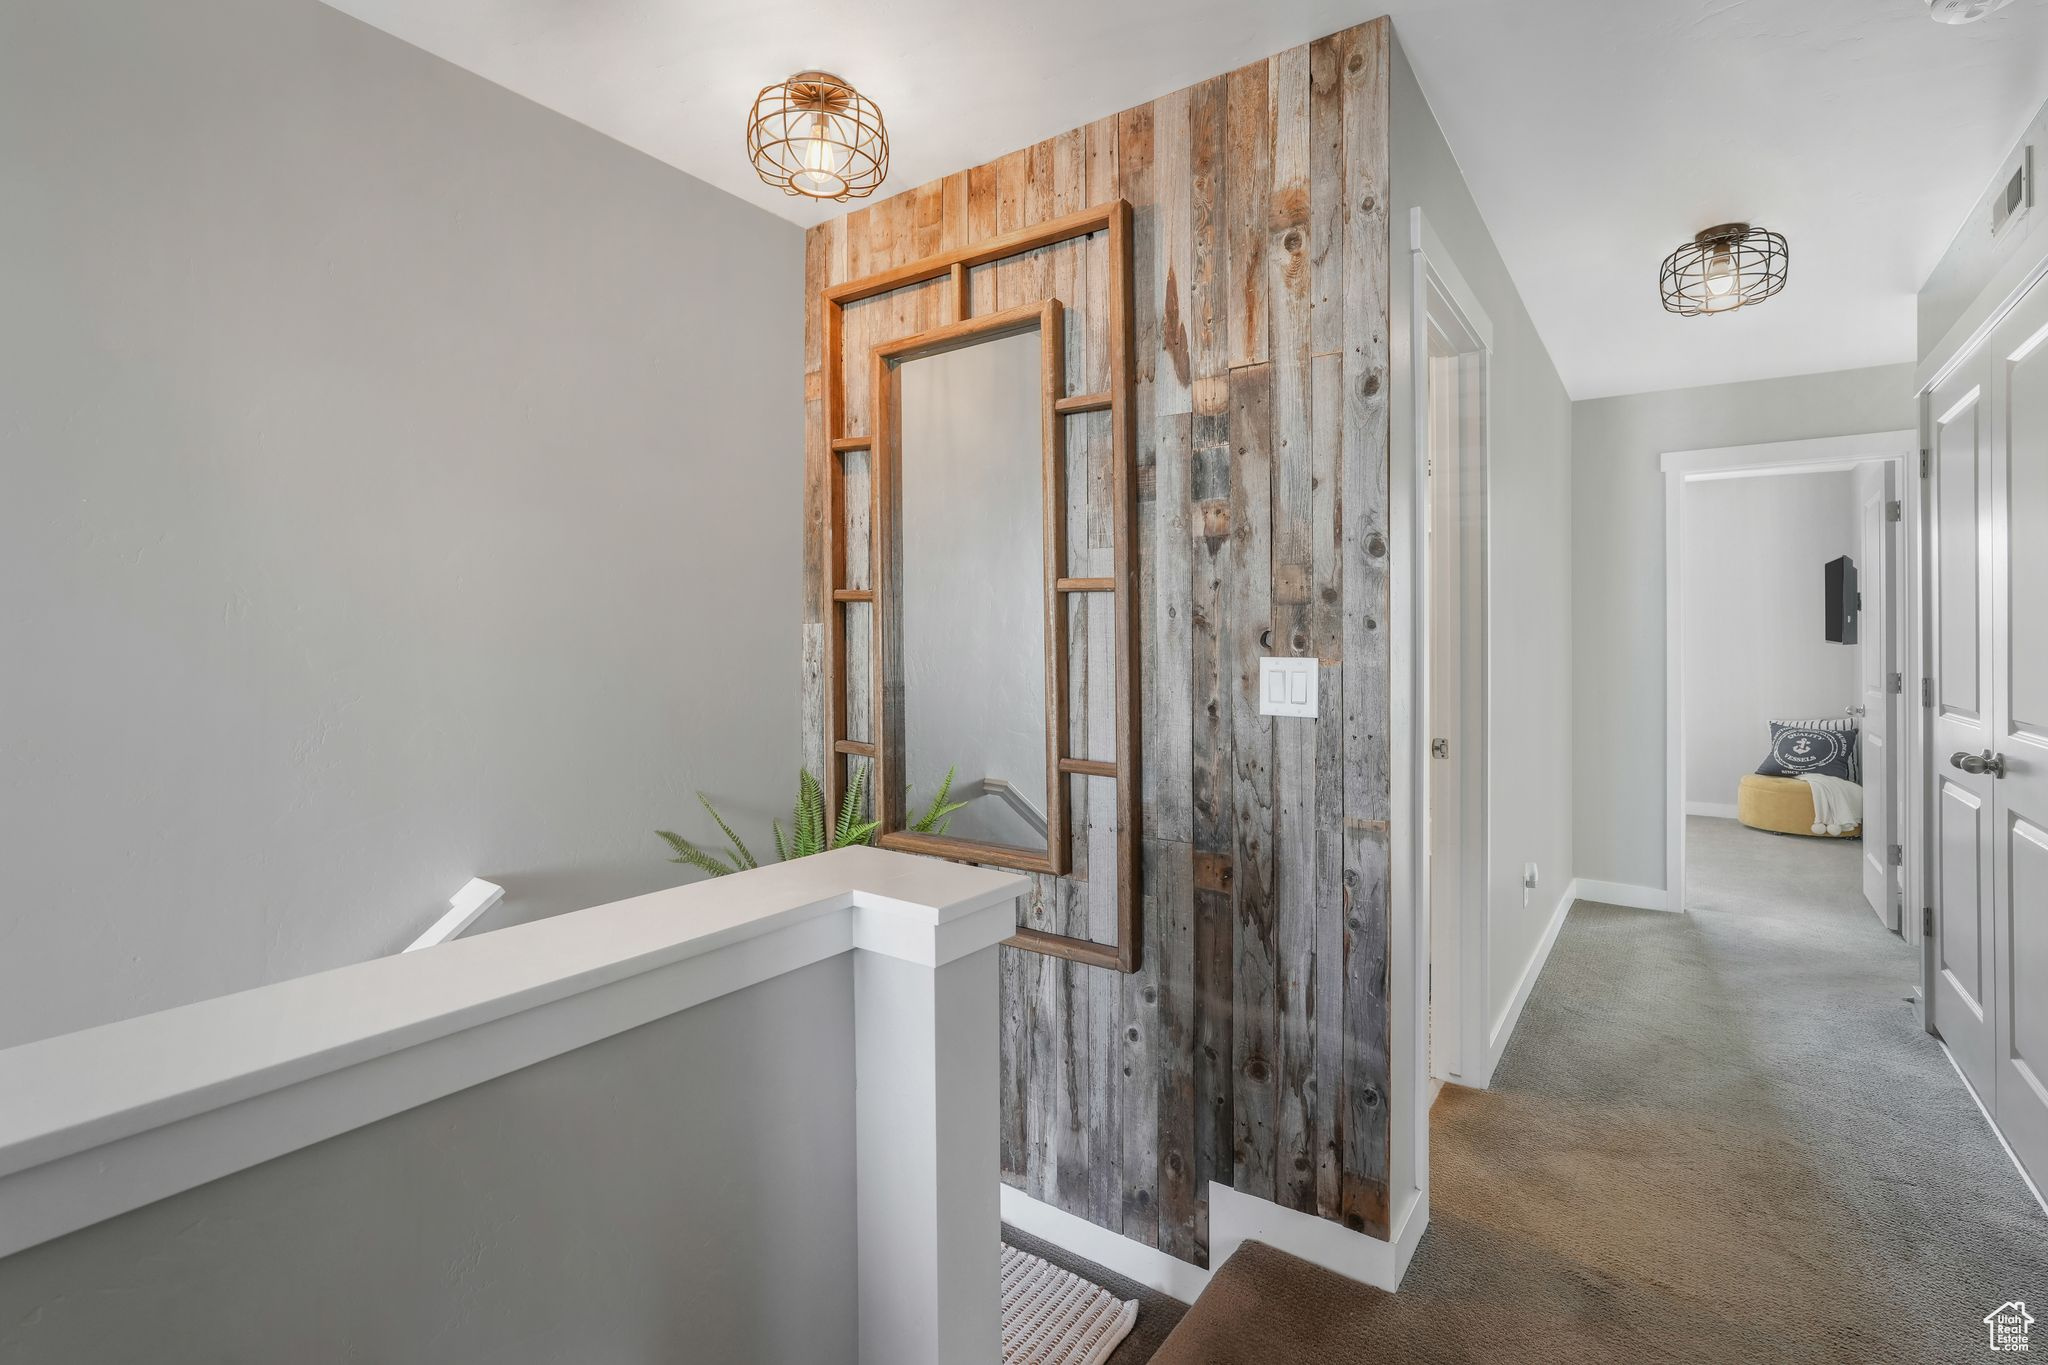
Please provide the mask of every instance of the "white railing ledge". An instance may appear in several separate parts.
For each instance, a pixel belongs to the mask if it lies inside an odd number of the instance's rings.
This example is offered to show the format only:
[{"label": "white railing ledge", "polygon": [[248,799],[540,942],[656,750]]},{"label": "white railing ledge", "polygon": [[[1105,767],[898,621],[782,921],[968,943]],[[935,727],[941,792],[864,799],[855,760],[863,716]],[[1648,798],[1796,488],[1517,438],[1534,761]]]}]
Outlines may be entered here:
[{"label": "white railing ledge", "polygon": [[934,969],[996,943],[1014,931],[1014,903],[1028,883],[1015,875],[861,846],[667,890],[229,995],[0,1051],[0,1256],[761,981],[857,948]]}]

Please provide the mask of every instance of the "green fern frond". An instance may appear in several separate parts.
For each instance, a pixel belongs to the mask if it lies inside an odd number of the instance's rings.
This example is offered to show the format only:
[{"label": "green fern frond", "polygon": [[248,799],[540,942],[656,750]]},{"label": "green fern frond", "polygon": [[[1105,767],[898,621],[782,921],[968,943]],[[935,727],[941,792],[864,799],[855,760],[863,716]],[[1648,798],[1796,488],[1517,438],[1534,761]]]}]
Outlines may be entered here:
[{"label": "green fern frond", "polygon": [[778,820],[772,820],[771,824],[778,860],[786,862],[790,860],[790,852]]},{"label": "green fern frond", "polygon": [[800,772],[796,825],[793,840],[793,857],[802,857],[814,855],[825,850],[825,803],[821,785],[806,769]]},{"label": "green fern frond", "polygon": [[[875,822],[863,825],[860,819],[863,809],[863,798],[869,765],[863,764],[854,769],[853,776],[842,802],[837,825],[833,833],[831,847],[835,849],[849,846],[855,843],[866,843],[873,833]],[[863,829],[867,830],[865,834],[858,833]]]},{"label": "green fern frond", "polygon": [[701,803],[733,846],[736,864],[741,868],[748,869],[758,868],[759,864],[745,844],[713,805],[704,793],[698,792]]},{"label": "green fern frond", "polygon": [[943,834],[948,826],[950,815],[964,808],[969,803],[963,802],[947,803],[947,798],[956,776],[956,769],[950,768],[925,811],[912,823],[912,828],[919,832]]},{"label": "green fern frond", "polygon": [[660,837],[669,843],[676,855],[670,861],[695,867],[713,876],[729,875],[741,869],[720,860],[672,831],[656,831]]}]

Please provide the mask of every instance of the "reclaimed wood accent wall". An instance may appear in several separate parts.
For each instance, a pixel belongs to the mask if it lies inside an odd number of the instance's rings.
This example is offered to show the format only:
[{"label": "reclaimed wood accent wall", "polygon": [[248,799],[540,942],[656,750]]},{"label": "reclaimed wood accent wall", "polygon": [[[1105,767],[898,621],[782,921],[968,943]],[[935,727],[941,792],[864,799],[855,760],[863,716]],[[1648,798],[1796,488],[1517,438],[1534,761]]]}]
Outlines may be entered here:
[{"label": "reclaimed wood accent wall", "polygon": [[[843,757],[823,753],[824,523],[829,509],[818,295],[829,286],[1119,197],[1133,207],[1140,606],[1142,967],[1132,974],[1004,947],[1002,1178],[1031,1195],[1193,1263],[1206,1261],[1208,1181],[1386,1236],[1389,1131],[1389,858],[1387,21],[1381,19],[1308,44],[862,208],[811,230],[807,242],[806,759],[815,772]],[[968,272],[974,313],[1056,297],[1064,304],[1071,385],[1080,394],[1105,388],[1106,267],[1100,235]],[[1103,778],[1076,776],[1071,876],[1037,877],[1019,923],[1056,932],[1114,937],[1114,803]],[[848,426],[865,431],[870,348],[950,320],[943,279],[849,305],[843,323]],[[1110,572],[1106,412],[1068,416],[1070,574]],[[1090,612],[1090,595],[1075,597],[1070,618],[1071,753],[1108,755],[1108,706],[1086,663],[1111,648],[1107,611]],[[1270,654],[1320,658],[1319,720],[1260,716],[1257,659]],[[846,544],[866,544],[858,456],[847,464]],[[859,714],[870,682],[849,678]]]}]

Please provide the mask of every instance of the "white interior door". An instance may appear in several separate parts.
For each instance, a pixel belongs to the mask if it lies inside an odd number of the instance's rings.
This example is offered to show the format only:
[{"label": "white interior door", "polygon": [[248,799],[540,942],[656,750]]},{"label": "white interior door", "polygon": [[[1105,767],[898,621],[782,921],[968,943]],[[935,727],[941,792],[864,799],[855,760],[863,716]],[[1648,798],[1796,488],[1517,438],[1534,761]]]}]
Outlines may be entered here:
[{"label": "white interior door", "polygon": [[1889,510],[1896,496],[1893,466],[1888,463],[1859,470],[1861,552],[1858,557],[1860,602],[1859,627],[1863,807],[1862,878],[1865,897],[1882,922],[1895,931],[1899,927],[1899,896],[1890,850],[1894,842],[1892,737],[1895,732],[1894,697],[1891,682],[1896,665],[1894,633],[1891,628],[1894,578],[1894,527]]},{"label": "white interior door", "polygon": [[2038,1183],[2048,1177],[2048,288],[2035,287],[1994,334],[1992,399],[1998,408],[1986,524],[1991,563],[1992,671],[1990,834],[1992,873],[1995,1049],[1994,1112],[2009,1144]]},{"label": "white interior door", "polygon": [[1993,669],[1989,553],[1992,405],[1988,392],[1989,366],[1980,355],[1930,394],[1931,435],[1929,579],[1934,677],[1928,796],[1933,923],[1931,1022],[1980,1096],[1990,1105],[1994,1073],[1993,871],[1991,834],[1997,781],[1986,772],[1965,770],[1964,761],[1990,748]]},{"label": "white interior door", "polygon": [[1462,1052],[1460,989],[1462,873],[1460,847],[1462,790],[1460,764],[1453,759],[1465,742],[1460,730],[1462,686],[1462,585],[1458,413],[1455,359],[1429,357],[1429,607],[1430,648],[1429,703],[1432,756],[1429,767],[1429,868],[1432,944],[1431,999],[1431,1075],[1448,1079],[1460,1075]]}]

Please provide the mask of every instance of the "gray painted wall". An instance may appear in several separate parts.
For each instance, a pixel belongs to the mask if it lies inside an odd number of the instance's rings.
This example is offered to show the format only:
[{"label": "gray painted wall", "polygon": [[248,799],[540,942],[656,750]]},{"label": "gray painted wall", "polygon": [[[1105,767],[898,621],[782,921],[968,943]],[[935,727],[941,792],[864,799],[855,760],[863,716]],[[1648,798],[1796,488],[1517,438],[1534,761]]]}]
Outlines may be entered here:
[{"label": "gray painted wall", "polygon": [[26,0],[0,7],[0,645],[0,1046],[399,949],[475,874],[509,887],[496,923],[609,901],[680,880],[650,829],[704,826],[690,791],[704,786],[757,829],[790,798],[797,759],[802,243],[798,229],[310,0]]},{"label": "gray painted wall", "polygon": [[[1393,327],[1396,380],[1393,386],[1394,459],[1409,458],[1413,417],[1405,367],[1411,301],[1407,217],[1418,203],[1491,320],[1495,334],[1490,374],[1489,650],[1494,690],[1488,725],[1492,861],[1488,890],[1492,953],[1487,1019],[1494,1020],[1512,995],[1573,872],[1572,601],[1569,549],[1572,405],[1406,59],[1396,46],[1392,73],[1389,194],[1394,214]],[[1524,862],[1537,863],[1542,883],[1524,906],[1520,882]]]},{"label": "gray painted wall", "polygon": [[1664,880],[1664,482],[1658,461],[1664,452],[1908,429],[1916,425],[1911,364],[1581,401],[1574,405],[1571,527],[1577,754],[1575,774],[1576,873],[1581,877],[1662,890]]},{"label": "gray painted wall", "polygon": [[0,1260],[0,1361],[7,1365],[356,1361],[430,1365],[559,1365],[563,1362],[806,1365],[853,1361],[857,1339],[852,955],[843,954]]}]

